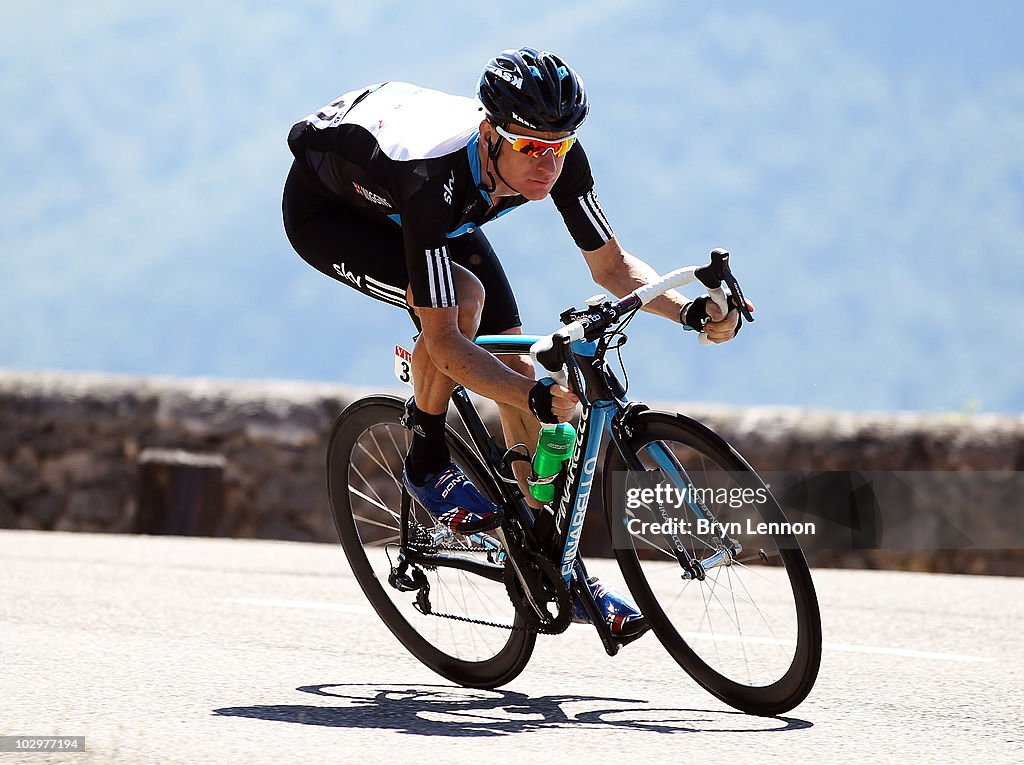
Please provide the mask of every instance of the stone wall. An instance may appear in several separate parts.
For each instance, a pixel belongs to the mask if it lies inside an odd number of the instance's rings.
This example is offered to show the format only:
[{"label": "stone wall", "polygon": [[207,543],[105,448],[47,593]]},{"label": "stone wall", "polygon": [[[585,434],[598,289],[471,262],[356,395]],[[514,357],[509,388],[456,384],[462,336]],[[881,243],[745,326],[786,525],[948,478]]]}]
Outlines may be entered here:
[{"label": "stone wall", "polygon": [[[0,372],[0,528],[138,532],[139,456],[144,449],[164,448],[224,456],[223,510],[211,526],[215,535],[312,541],[336,541],[325,490],[324,449],[333,421],[347,404],[370,391],[350,387],[301,383],[139,378],[80,374]],[[1024,470],[1024,416],[991,415],[855,414],[784,408],[737,409],[704,405],[669,405],[705,422],[732,443],[760,470]],[[876,550],[816,557],[819,564],[1024,573],[1020,551],[939,553],[910,556]],[[584,552],[607,552],[607,536],[597,511],[589,519]],[[495,407],[487,405],[486,418],[495,425]]]}]

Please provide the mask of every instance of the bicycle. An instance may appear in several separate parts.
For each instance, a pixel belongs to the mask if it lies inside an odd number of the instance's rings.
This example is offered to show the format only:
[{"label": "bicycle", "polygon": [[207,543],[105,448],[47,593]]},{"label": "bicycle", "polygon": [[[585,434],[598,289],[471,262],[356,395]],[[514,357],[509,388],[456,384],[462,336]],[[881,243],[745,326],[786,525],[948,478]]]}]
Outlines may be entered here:
[{"label": "bicycle", "polygon": [[538,634],[559,634],[570,624],[572,598],[579,598],[610,657],[624,645],[603,621],[587,585],[587,571],[577,552],[603,442],[608,435],[600,487],[616,560],[630,592],[668,653],[696,682],[725,703],[749,714],[779,715],[800,704],[814,685],[821,659],[821,627],[817,598],[806,561],[777,501],[749,464],[724,440],[698,421],[631,401],[605,356],[625,343],[624,329],[641,306],[668,290],[699,280],[720,307],[737,306],[752,321],[725,250],[714,250],[709,264],[679,269],[615,302],[595,295],[581,311],[571,308],[561,314],[563,327],[547,336],[503,335],[477,337],[475,342],[495,355],[531,353],[534,360],[574,391],[583,405],[576,446],[556,484],[556,502],[540,511],[530,510],[510,467],[516,459],[528,459],[520,444],[502,452],[464,389],[457,386],[451,398],[469,437],[465,440],[449,424],[446,434],[454,459],[483,493],[506,510],[500,529],[462,536],[435,522],[405,491],[400,475],[410,443],[409,403],[395,396],[373,395],[350,404],[334,423],[327,454],[328,491],[337,530],[355,577],[378,614],[406,649],[432,670],[463,687],[494,688],[512,681],[528,663]]}]

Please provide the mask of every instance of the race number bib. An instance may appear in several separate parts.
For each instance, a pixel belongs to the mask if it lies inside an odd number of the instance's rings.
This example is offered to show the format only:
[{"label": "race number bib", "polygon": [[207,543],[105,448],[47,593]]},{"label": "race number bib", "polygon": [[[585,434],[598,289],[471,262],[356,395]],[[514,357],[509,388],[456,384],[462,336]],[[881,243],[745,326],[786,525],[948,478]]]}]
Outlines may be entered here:
[{"label": "race number bib", "polygon": [[412,365],[412,354],[400,345],[396,344],[395,349],[394,371],[396,377],[400,382],[413,388]]}]

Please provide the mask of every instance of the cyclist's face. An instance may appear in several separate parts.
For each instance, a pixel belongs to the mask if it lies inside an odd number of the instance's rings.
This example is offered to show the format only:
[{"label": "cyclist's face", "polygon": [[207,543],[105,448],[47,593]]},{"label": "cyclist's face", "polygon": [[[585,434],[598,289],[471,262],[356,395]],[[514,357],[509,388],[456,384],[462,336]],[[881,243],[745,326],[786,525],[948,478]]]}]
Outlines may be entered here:
[{"label": "cyclist's face", "polygon": [[[540,157],[535,158],[513,150],[511,144],[499,135],[489,123],[485,121],[481,124],[481,136],[484,147],[489,139],[492,145],[502,142],[507,144],[501,148],[499,158],[501,175],[512,188],[506,193],[511,194],[517,191],[528,200],[534,201],[542,199],[548,195],[559,176],[564,162],[564,157],[555,157],[553,151],[546,152]],[[568,132],[544,132],[514,125],[509,131],[516,134],[552,140],[568,135]],[[497,178],[499,186],[498,192],[504,184]]]}]

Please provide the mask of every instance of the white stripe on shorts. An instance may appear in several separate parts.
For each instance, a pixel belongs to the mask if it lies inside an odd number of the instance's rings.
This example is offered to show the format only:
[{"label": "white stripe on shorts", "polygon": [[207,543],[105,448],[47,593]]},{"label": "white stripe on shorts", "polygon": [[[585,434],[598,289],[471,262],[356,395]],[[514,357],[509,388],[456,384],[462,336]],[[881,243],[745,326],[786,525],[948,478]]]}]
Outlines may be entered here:
[{"label": "white stripe on shorts", "polygon": [[398,287],[381,282],[368,275],[365,278],[368,285],[372,285],[379,290],[392,293],[404,301],[406,296],[406,292]]}]

